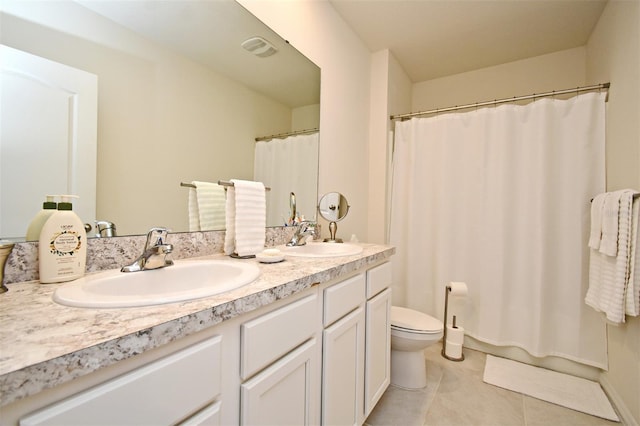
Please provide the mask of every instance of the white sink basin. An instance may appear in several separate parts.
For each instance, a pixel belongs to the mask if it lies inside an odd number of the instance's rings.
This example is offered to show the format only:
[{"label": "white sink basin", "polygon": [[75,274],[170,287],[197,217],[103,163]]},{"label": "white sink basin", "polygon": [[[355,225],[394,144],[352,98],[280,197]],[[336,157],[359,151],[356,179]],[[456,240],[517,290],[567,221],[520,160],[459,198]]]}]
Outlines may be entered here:
[{"label": "white sink basin", "polygon": [[154,270],[124,273],[116,270],[89,275],[59,287],[54,293],[53,300],[58,303],[69,306],[97,308],[113,308],[155,305],[195,299],[214,295],[238,288],[254,281],[260,274],[259,268],[253,263],[229,260],[179,260],[172,266]]},{"label": "white sink basin", "polygon": [[308,243],[302,246],[295,246],[291,247],[287,246],[282,246],[278,247],[285,255],[303,257],[313,257],[317,258],[322,257],[333,257],[355,255],[360,253],[364,250],[361,246],[345,243],[326,243],[319,242],[315,243]]}]

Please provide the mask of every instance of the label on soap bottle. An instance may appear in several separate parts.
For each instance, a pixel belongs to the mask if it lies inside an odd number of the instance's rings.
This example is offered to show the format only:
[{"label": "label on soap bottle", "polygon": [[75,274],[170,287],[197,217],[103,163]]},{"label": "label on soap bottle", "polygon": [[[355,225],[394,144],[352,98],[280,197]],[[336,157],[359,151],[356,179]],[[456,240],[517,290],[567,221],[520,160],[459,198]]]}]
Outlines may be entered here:
[{"label": "label on soap bottle", "polygon": [[82,246],[81,236],[76,231],[70,230],[63,230],[52,235],[49,246],[52,254],[63,257],[66,256],[72,256],[79,251]]}]

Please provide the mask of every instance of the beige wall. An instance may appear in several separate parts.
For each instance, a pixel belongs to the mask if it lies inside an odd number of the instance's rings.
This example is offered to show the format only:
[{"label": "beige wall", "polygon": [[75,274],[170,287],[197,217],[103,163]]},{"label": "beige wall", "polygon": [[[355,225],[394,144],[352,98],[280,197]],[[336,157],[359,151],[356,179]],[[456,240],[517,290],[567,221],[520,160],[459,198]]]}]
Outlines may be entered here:
[{"label": "beige wall", "polygon": [[253,179],[254,139],[257,135],[267,135],[289,131],[292,119],[292,110],[194,62],[163,49],[130,32],[117,27],[76,5],[74,12],[82,15],[77,21],[89,28],[98,28],[92,41],[5,16],[2,21],[1,43],[99,75],[98,130],[97,210],[98,218],[115,222],[120,235],[141,234],[153,226],[166,226],[175,231],[188,231],[187,199],[188,191],[178,185],[183,180]]},{"label": "beige wall", "polygon": [[[242,4],[284,37],[322,68],[320,191],[341,190],[349,199],[353,209],[343,226],[347,234],[354,232],[379,241],[385,218],[376,209],[382,199],[378,187],[382,180],[374,174],[382,163],[386,115],[560,89],[610,80],[613,84],[608,107],[608,178],[610,188],[627,186],[640,187],[640,175],[638,95],[638,27],[638,2],[611,0],[588,46],[563,51],[476,71],[418,83],[412,86],[408,79],[391,54],[386,51],[369,54],[327,2],[289,2],[242,0]],[[639,419],[640,323],[634,318],[626,327],[610,330],[609,347],[612,368],[603,377],[603,384],[618,395],[617,405],[625,405],[627,418],[637,423]],[[621,110],[622,114],[613,119],[612,113]],[[369,87],[369,79],[373,86],[381,84],[387,87]],[[614,167],[625,171],[612,171]]]},{"label": "beige wall", "polygon": [[[629,1],[611,0],[607,5],[587,44],[587,75],[588,83],[611,81],[607,109],[606,150],[607,164],[607,190],[629,188],[640,190],[640,1]],[[618,407],[629,424],[640,424],[640,318],[628,318],[627,324],[618,327],[608,326],[609,371],[602,374],[601,383],[616,402]]]},{"label": "beige wall", "polygon": [[[361,41],[346,24],[327,1],[240,0],[239,2],[321,68],[320,154],[319,175],[319,195],[337,190],[346,196],[351,207],[348,216],[338,224],[338,236],[348,240],[354,233],[361,242],[368,239],[369,204],[368,199],[369,159],[369,87],[371,55]],[[327,223],[322,221],[323,234],[327,235]]]},{"label": "beige wall", "polygon": [[411,111],[421,111],[517,96],[575,87],[585,84],[585,48],[579,47],[523,60],[417,83],[413,85],[412,106]]}]

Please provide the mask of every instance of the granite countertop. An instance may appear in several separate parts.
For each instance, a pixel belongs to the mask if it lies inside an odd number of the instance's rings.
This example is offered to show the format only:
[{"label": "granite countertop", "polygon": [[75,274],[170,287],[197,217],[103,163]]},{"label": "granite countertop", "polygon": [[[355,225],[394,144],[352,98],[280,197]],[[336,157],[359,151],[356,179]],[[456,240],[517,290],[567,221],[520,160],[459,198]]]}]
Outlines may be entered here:
[{"label": "granite countertop", "polygon": [[[197,300],[145,307],[110,309],[74,308],[60,305],[52,301],[53,291],[65,283],[41,285],[36,281],[11,284],[9,292],[0,295],[0,315],[2,322],[0,329],[0,405],[4,405],[82,376],[109,365],[207,328],[228,319],[256,309],[304,290],[316,283],[322,283],[388,258],[396,251],[393,247],[384,245],[362,244],[363,252],[358,255],[328,258],[287,257],[283,263],[262,264],[253,259],[233,261],[257,263],[261,270],[261,276],[249,285],[221,294]],[[200,259],[229,259],[222,255],[212,255]]]}]

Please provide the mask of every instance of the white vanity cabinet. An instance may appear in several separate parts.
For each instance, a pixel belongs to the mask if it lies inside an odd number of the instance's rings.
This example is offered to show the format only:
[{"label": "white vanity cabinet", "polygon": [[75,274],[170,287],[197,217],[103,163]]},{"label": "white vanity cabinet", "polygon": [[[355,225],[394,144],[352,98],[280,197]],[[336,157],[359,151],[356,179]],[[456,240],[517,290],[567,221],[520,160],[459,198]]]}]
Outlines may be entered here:
[{"label": "white vanity cabinet", "polygon": [[216,336],[121,375],[19,419],[21,425],[81,425],[102,424],[123,425],[178,424],[183,421],[187,424],[196,425],[205,424],[214,426],[221,406],[215,400],[221,395],[221,336]]},{"label": "white vanity cabinet", "polygon": [[369,415],[387,388],[390,382],[390,361],[391,339],[390,330],[391,290],[392,278],[391,263],[388,262],[367,270],[366,334],[365,385],[365,418]]},{"label": "white vanity cabinet", "polygon": [[324,291],[323,369],[322,374],[322,425],[361,425],[371,412],[390,383],[390,341],[391,263],[384,263],[353,277],[328,287]]},{"label": "white vanity cabinet", "polygon": [[302,299],[284,306],[241,325],[241,365],[240,374],[243,382],[240,386],[240,425],[314,425],[319,423],[318,399],[319,395],[319,345],[317,337],[317,328],[319,303],[316,292]]},{"label": "white vanity cabinet", "polygon": [[127,359],[112,363],[91,373],[2,407],[0,425],[86,425],[99,424],[128,425],[259,425],[362,425],[389,384],[391,275],[389,263],[382,263],[321,284],[315,284],[286,297]]},{"label": "white vanity cabinet", "polygon": [[366,277],[363,273],[324,289],[323,332],[323,358],[322,381],[322,425],[358,425],[363,421],[365,341],[365,312],[364,308]]}]

